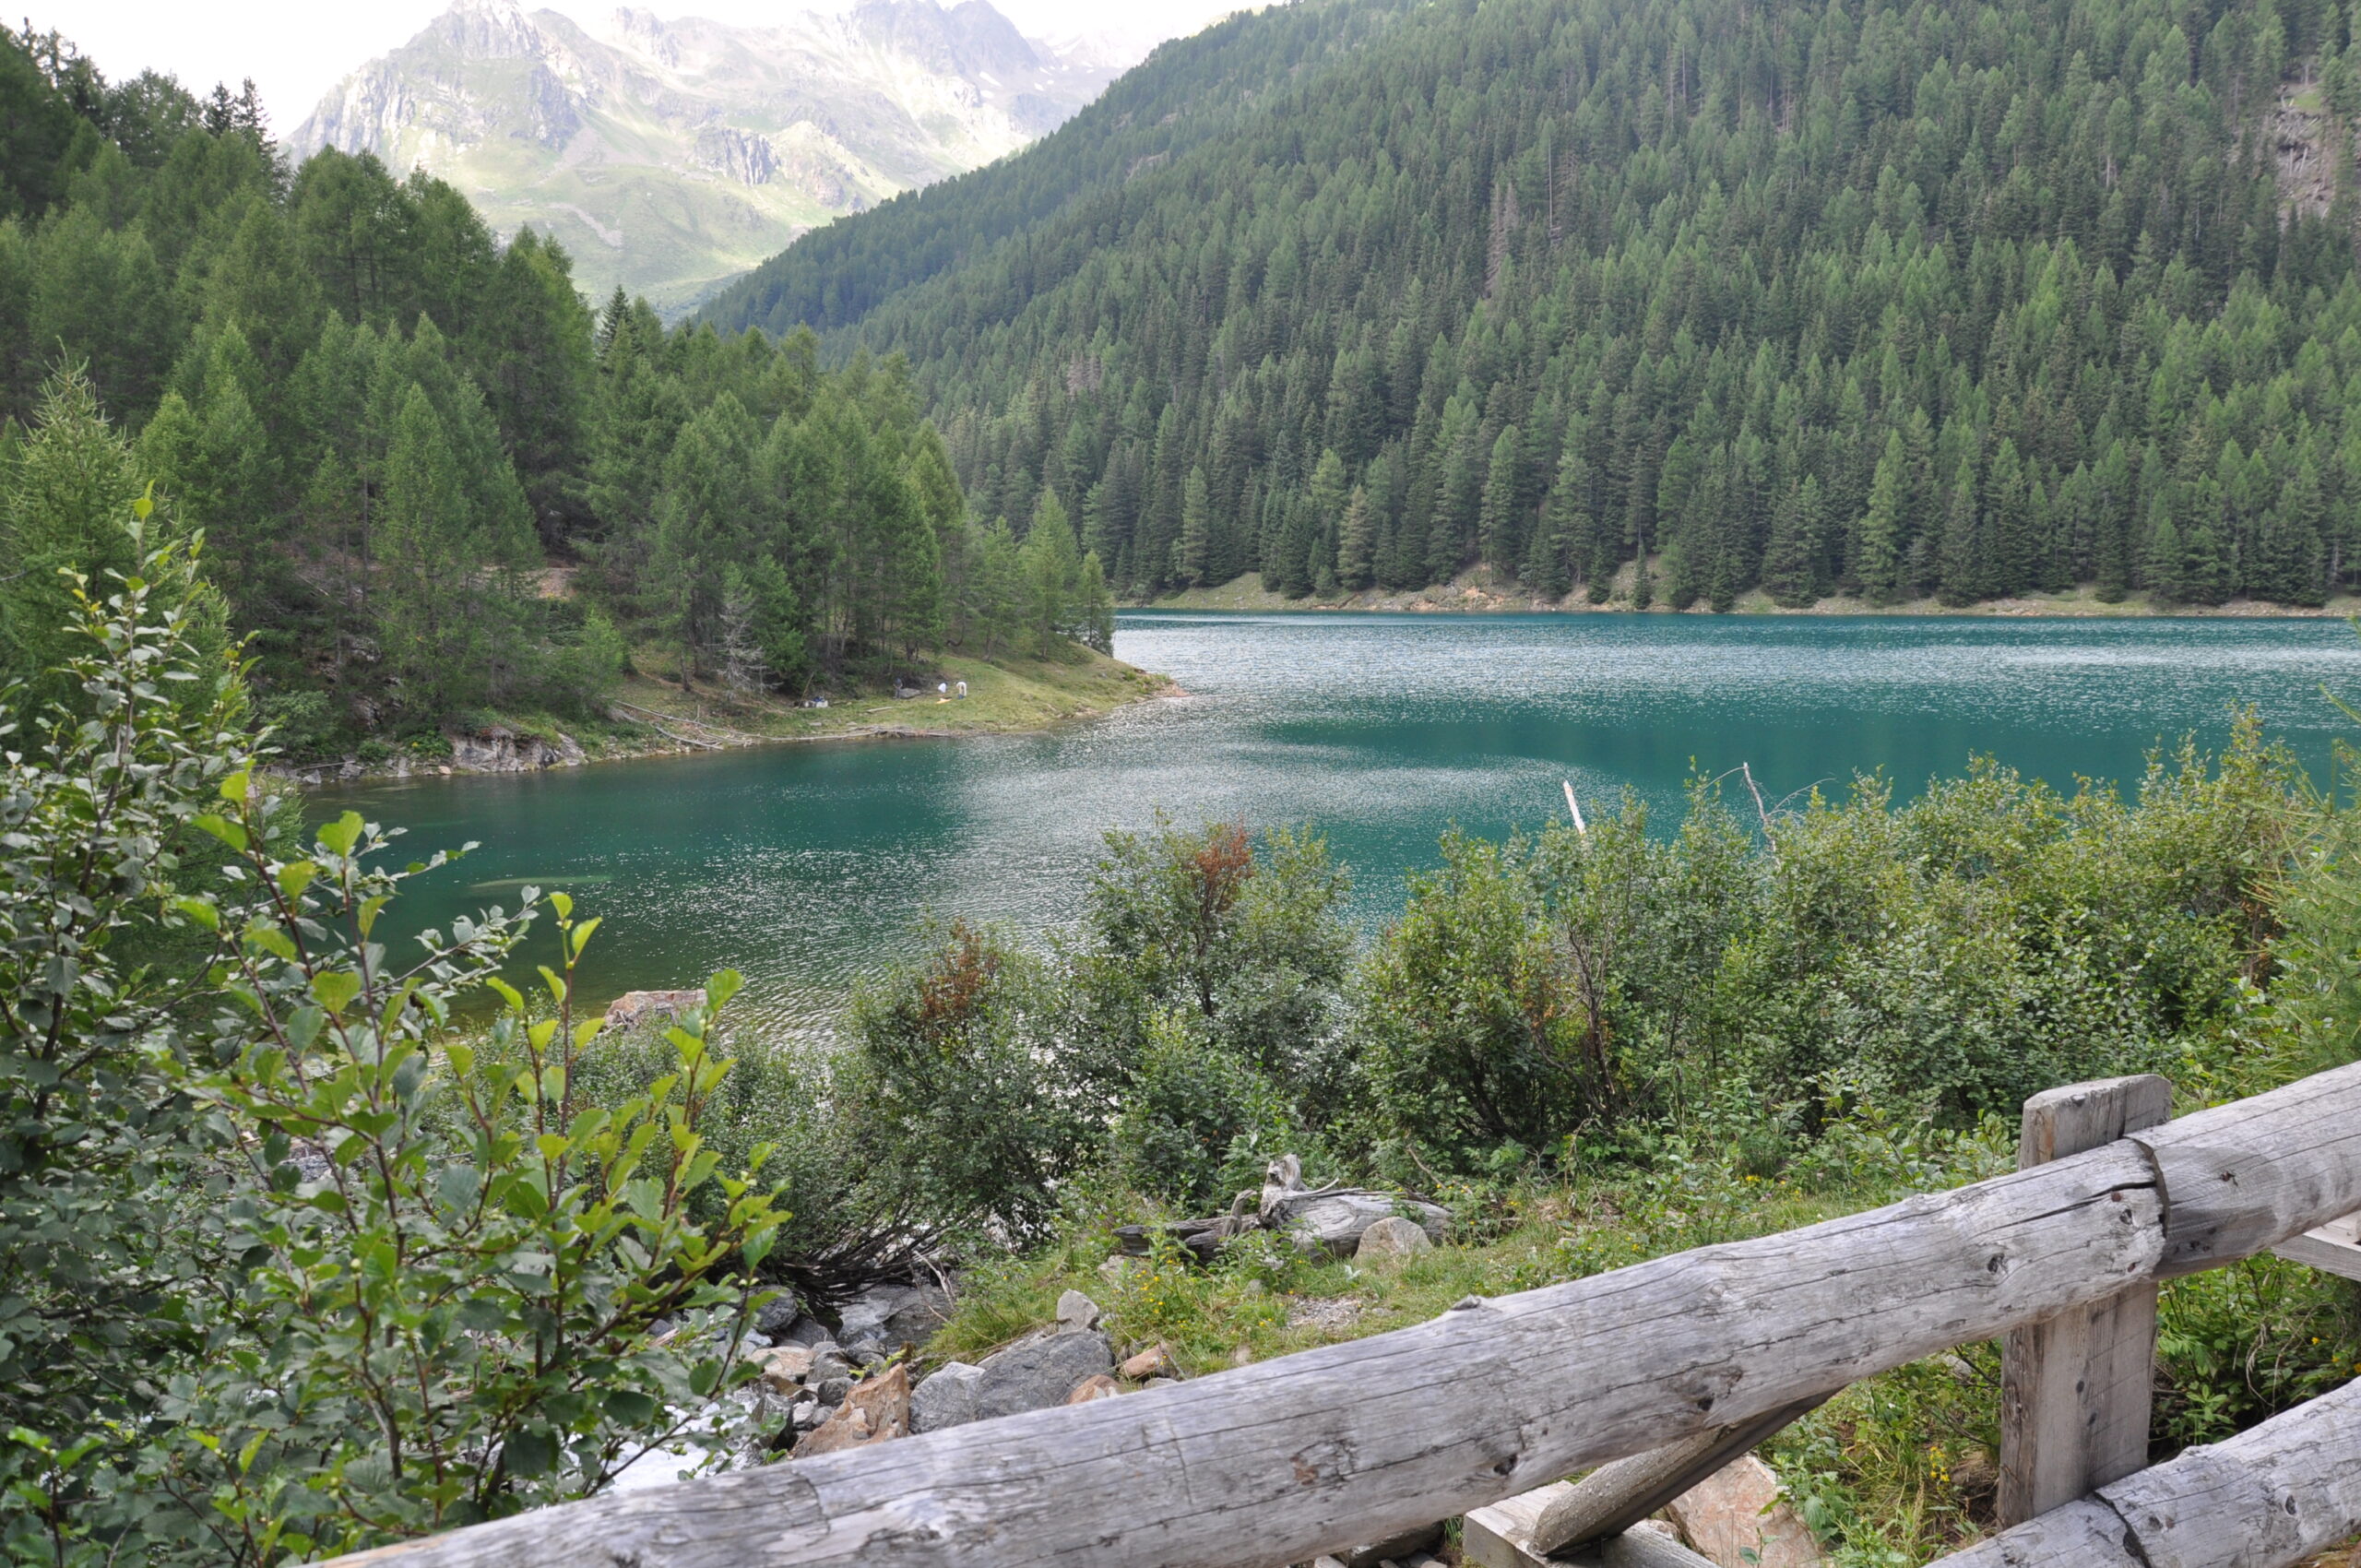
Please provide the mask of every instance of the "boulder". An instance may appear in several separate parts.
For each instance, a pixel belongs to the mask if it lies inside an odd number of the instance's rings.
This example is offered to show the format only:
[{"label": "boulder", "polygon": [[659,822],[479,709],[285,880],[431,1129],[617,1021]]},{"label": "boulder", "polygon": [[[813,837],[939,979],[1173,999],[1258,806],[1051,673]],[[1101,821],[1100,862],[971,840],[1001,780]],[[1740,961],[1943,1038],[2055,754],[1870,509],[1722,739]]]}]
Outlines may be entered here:
[{"label": "boulder", "polygon": [[[926,1399],[920,1430],[934,1431],[973,1420],[992,1419],[1059,1406],[1086,1380],[1112,1372],[1115,1363],[1106,1336],[1095,1331],[1037,1335],[988,1358],[978,1368],[963,1369],[957,1379]],[[948,1366],[920,1385],[921,1394],[952,1372]]]},{"label": "boulder", "polygon": [[1089,1298],[1078,1291],[1067,1290],[1061,1297],[1057,1305],[1056,1313],[1060,1333],[1086,1332],[1097,1327],[1102,1314],[1099,1306]]},{"label": "boulder", "polygon": [[1124,1361],[1120,1370],[1122,1377],[1136,1382],[1144,1382],[1154,1379],[1177,1380],[1180,1374],[1177,1364],[1169,1347],[1159,1342],[1148,1349],[1139,1352]]},{"label": "boulder", "polygon": [[1364,1233],[1375,1224],[1408,1210],[1430,1242],[1441,1241],[1449,1218],[1448,1211],[1436,1206],[1405,1199],[1392,1194],[1358,1191],[1294,1194],[1278,1200],[1270,1212],[1269,1223],[1296,1239],[1299,1244],[1340,1257],[1353,1256]]},{"label": "boulder", "polygon": [[1674,1501],[1666,1511],[1691,1549],[1721,1568],[1807,1568],[1824,1560],[1816,1539],[1780,1496],[1778,1479],[1770,1467],[1752,1455],[1746,1455]]},{"label": "boulder", "polygon": [[919,1384],[913,1395],[912,1430],[922,1432],[943,1430],[976,1420],[977,1392],[984,1376],[981,1367],[955,1361],[948,1363]]},{"label": "boulder", "polygon": [[1355,1259],[1363,1262],[1403,1257],[1432,1250],[1433,1242],[1418,1224],[1398,1216],[1392,1216],[1377,1220],[1362,1232],[1356,1245]]},{"label": "boulder", "polygon": [[842,1310],[838,1341],[848,1348],[878,1355],[889,1354],[907,1346],[922,1346],[949,1317],[949,1296],[938,1287],[887,1286],[872,1287],[854,1298]]},{"label": "boulder", "polygon": [[911,1431],[912,1394],[906,1367],[897,1363],[882,1374],[853,1386],[833,1415],[797,1443],[790,1456],[801,1459],[905,1437]]},{"label": "boulder", "polygon": [[791,1396],[802,1390],[813,1366],[813,1352],[809,1347],[789,1346],[772,1348],[759,1353],[753,1359],[760,1371],[760,1378],[765,1386],[776,1392]]},{"label": "boulder", "polygon": [[682,1012],[705,1005],[706,996],[703,990],[639,992],[627,993],[610,1004],[602,1028],[609,1031],[633,1028],[644,1023],[676,1019]]},{"label": "boulder", "polygon": [[754,1332],[776,1343],[788,1334],[801,1315],[801,1305],[791,1293],[781,1291],[753,1315],[753,1327]]},{"label": "boulder", "polygon": [[1070,1393],[1062,1403],[1069,1406],[1085,1404],[1119,1396],[1123,1391],[1113,1377],[1104,1374],[1097,1374],[1086,1379]]}]

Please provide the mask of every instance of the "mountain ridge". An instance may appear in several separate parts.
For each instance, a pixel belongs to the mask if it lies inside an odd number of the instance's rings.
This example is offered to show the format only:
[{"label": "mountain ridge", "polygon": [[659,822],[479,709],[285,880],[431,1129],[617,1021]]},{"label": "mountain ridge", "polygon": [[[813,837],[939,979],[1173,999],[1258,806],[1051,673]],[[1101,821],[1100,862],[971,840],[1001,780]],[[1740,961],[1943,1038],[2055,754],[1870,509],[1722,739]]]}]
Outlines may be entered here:
[{"label": "mountain ridge", "polygon": [[398,172],[420,166],[458,186],[503,233],[530,226],[567,246],[585,288],[600,294],[618,285],[675,315],[809,228],[1013,152],[1070,117],[1113,77],[1115,65],[1090,50],[1067,54],[1026,38],[986,0],[865,0],[845,15],[802,14],[757,29],[622,7],[591,23],[510,0],[459,0],[409,42],[344,78],[288,139],[298,159],[324,148],[375,154]]}]

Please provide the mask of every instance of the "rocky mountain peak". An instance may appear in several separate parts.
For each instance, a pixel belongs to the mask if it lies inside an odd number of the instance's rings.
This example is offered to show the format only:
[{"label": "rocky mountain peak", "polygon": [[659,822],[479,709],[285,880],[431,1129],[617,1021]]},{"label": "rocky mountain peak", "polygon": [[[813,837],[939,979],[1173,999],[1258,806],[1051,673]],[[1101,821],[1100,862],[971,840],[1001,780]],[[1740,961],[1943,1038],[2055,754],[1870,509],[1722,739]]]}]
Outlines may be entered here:
[{"label": "rocky mountain peak", "polygon": [[428,32],[447,47],[477,59],[540,58],[547,46],[538,28],[516,0],[458,0],[429,27]]},{"label": "rocky mountain peak", "polygon": [[596,296],[622,284],[678,313],[819,223],[1007,155],[1063,122],[1119,74],[1119,66],[1029,42],[986,0],[862,0],[849,15],[785,14],[768,27],[735,27],[625,5],[585,26],[552,9],[527,10],[519,0],[456,0],[404,47],[364,66],[338,86],[289,140],[298,157],[326,147],[374,153],[397,172],[419,168],[451,181],[504,233],[528,226],[559,240],[576,259],[576,280]]},{"label": "rocky mountain peak", "polygon": [[1028,71],[1042,64],[1039,55],[1010,21],[985,0],[968,0],[947,9],[931,0],[864,0],[850,13],[854,27],[865,37],[940,72],[967,76]]}]

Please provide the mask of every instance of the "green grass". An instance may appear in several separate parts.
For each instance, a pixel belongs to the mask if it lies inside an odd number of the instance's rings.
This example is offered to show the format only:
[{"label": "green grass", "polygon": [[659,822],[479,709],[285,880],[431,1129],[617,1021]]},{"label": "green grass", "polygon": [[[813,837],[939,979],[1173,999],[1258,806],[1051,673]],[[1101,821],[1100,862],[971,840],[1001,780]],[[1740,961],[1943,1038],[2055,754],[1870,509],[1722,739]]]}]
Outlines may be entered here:
[{"label": "green grass", "polygon": [[[889,735],[954,735],[1028,731],[1104,714],[1170,690],[1170,681],[1077,647],[1069,658],[1046,659],[943,655],[931,658],[919,672],[929,692],[916,698],[897,699],[883,681],[832,694],[827,709],[803,708],[786,697],[747,697],[702,681],[684,690],[660,655],[645,650],[635,659],[636,670],[612,695],[664,716],[720,726],[767,741],[802,741]],[[939,700],[931,689],[939,683],[954,685],[964,679],[970,688],[967,700]],[[627,733],[641,749],[665,749],[666,742],[650,730],[636,728]]]}]

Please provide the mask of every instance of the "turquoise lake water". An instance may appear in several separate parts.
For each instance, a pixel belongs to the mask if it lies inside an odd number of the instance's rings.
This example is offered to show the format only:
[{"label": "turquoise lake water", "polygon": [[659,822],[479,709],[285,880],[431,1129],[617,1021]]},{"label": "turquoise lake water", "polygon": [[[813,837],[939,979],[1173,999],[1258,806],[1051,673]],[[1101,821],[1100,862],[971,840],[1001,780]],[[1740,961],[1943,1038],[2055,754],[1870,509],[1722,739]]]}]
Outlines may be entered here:
[{"label": "turquoise lake water", "polygon": [[1189,694],[1040,736],[797,745],[504,778],[458,778],[320,792],[317,806],[409,828],[408,852],[482,841],[464,864],[413,885],[411,925],[516,897],[523,884],[567,889],[605,920],[586,979],[594,992],[691,985],[725,964],[749,976],[748,1009],[791,1029],[825,1030],[856,981],[912,950],[914,928],[928,915],[1000,921],[1039,933],[1074,918],[1085,871],[1105,829],[1223,818],[1316,827],[1354,872],[1356,915],[1372,928],[1401,907],[1405,872],[1434,863],[1437,837],[1452,826],[1495,836],[1563,814],[1563,780],[1602,810],[1629,787],[1674,821],[1686,778],[1749,766],[1770,800],[1882,768],[1906,794],[1984,754],[2064,785],[2079,775],[2135,780],[2150,748],[2188,732],[2218,745],[2238,704],[2249,705],[2318,771],[2346,723],[2320,695],[2321,683],[2361,694],[2361,638],[2340,621],[1288,615],[1133,612],[1119,620],[1117,655],[1175,677]]}]

